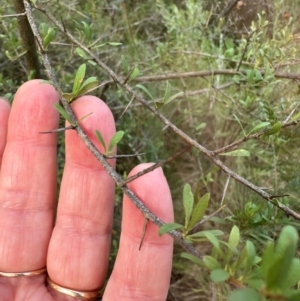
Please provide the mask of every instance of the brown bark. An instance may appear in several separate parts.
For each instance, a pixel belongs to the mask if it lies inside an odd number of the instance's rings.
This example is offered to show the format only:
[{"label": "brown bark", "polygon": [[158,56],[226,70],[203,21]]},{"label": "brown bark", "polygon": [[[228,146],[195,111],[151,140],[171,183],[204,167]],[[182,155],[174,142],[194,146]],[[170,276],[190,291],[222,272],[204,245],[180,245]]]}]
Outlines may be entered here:
[{"label": "brown bark", "polygon": [[[26,15],[22,15],[17,17],[18,22],[18,26],[21,39],[22,47],[26,52],[25,56],[28,74],[34,70],[34,78],[39,78],[41,77],[37,51],[35,39],[28,21]],[[13,0],[14,9],[16,14],[21,14],[25,12],[24,4],[22,0]]]}]

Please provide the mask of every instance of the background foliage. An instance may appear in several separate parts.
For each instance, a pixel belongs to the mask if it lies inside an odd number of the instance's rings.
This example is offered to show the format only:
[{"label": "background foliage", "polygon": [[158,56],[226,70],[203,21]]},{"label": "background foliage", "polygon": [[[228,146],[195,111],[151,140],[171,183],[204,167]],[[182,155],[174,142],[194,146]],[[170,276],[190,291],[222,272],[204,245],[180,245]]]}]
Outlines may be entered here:
[{"label": "background foliage", "polygon": [[[195,140],[211,150],[218,150],[247,135],[265,130],[271,130],[257,139],[250,139],[237,147],[248,152],[240,152],[238,156],[220,156],[221,160],[238,174],[272,194],[280,197],[280,201],[298,211],[300,177],[298,143],[300,129],[296,126],[275,128],[288,119],[298,120],[299,86],[300,74],[298,76],[300,28],[297,17],[300,11],[300,3],[296,0],[260,1],[188,1],[165,0],[147,1],[97,0],[75,1],[54,1],[48,6],[51,11],[77,39],[90,48],[106,64],[120,76],[127,78],[129,69],[138,68],[140,74],[131,81],[132,86],[140,83],[146,89],[136,88],[145,98],[159,105],[166,95],[180,95],[159,109],[168,119]],[[183,213],[182,192],[185,183],[189,183],[195,203],[208,192],[210,199],[204,218],[226,203],[226,207],[200,226],[200,230],[219,229],[219,233],[207,234],[193,243],[205,254],[210,257],[197,265],[180,256],[181,248],[175,248],[174,265],[169,300],[225,300],[234,288],[240,288],[247,275],[262,280],[262,285],[252,284],[246,294],[228,297],[232,301],[249,295],[254,300],[271,300],[279,295],[256,294],[264,289],[284,296],[285,300],[297,300],[286,291],[298,281],[280,288],[269,281],[268,275],[271,263],[265,263],[263,253],[273,248],[264,246],[269,241],[271,245],[278,237],[281,230],[282,240],[291,237],[294,247],[298,236],[289,227],[282,230],[283,226],[292,225],[298,229],[299,223],[246,187],[230,179],[205,156],[195,149],[191,150],[164,167],[172,192],[177,222],[186,226],[186,217]],[[101,68],[87,63],[87,74],[98,78],[101,84],[93,93],[105,101],[113,112],[118,128],[125,132],[125,136],[118,146],[118,154],[146,154],[119,160],[118,172],[126,175],[137,163],[150,161],[155,162],[166,158],[186,147],[185,143],[146,109],[134,100],[128,108],[131,98]],[[0,54],[0,94],[15,93],[17,87],[34,74],[28,72],[15,18],[4,17],[15,12],[10,2],[1,1]],[[77,68],[85,61],[75,47],[42,13],[36,10],[35,14],[50,60],[64,92],[71,92]],[[121,195],[117,193],[115,222],[111,258],[112,265],[117,251],[120,220]],[[238,270],[234,263],[243,247],[252,257],[252,262]],[[58,147],[59,184],[64,162],[63,136],[60,136]],[[231,70],[236,72],[196,76],[195,71]],[[228,274],[242,281],[234,287],[228,284]],[[250,273],[264,266],[264,276],[254,276]],[[283,261],[278,259],[278,265],[272,271],[278,274]],[[226,247],[232,251],[232,257],[225,258]],[[216,241],[224,243],[218,250]],[[290,253],[290,265],[295,254]],[[223,271],[212,273],[217,267]],[[276,247],[274,254],[280,259]],[[42,75],[46,78],[45,72],[41,66]],[[291,80],[290,74],[298,75]],[[165,75],[166,79],[162,79],[159,75]],[[219,263],[216,267],[212,260]],[[231,3],[235,4],[228,10]]]}]

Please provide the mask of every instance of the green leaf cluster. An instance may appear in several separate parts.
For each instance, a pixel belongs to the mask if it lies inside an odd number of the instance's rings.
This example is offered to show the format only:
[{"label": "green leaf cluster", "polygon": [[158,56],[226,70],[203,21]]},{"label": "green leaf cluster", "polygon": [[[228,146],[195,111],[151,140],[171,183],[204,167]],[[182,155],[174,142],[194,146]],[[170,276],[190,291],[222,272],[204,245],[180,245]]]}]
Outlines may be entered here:
[{"label": "green leaf cluster", "polygon": [[46,50],[47,50],[51,42],[55,39],[56,33],[55,28],[51,27],[45,23],[41,23],[40,25],[40,29],[41,35],[43,39],[43,49]]},{"label": "green leaf cluster", "polygon": [[114,149],[124,136],[124,131],[119,131],[114,134],[109,143],[108,146],[107,146],[103,137],[99,131],[97,130],[96,129],[95,133],[98,140],[100,142],[104,149],[104,155],[109,156],[114,155]]},{"label": "green leaf cluster", "polygon": [[63,97],[69,102],[71,103],[72,102],[77,98],[91,91],[97,87],[98,85],[98,81],[96,77],[90,77],[84,81],[86,70],[86,64],[81,64],[76,73],[73,85],[73,88],[71,93],[63,93]]},{"label": "green leaf cluster", "polygon": [[187,241],[199,241],[204,240],[206,232],[212,232],[220,236],[223,232],[216,230],[206,231],[202,231],[194,233],[190,233],[196,225],[200,222],[204,215],[209,203],[210,195],[208,192],[197,201],[196,206],[194,203],[194,196],[192,192],[189,184],[186,184],[183,189],[183,204],[185,215],[185,221],[184,225],[177,223],[171,223],[163,225],[159,230],[159,234],[162,235],[173,230],[181,230],[184,236]]}]

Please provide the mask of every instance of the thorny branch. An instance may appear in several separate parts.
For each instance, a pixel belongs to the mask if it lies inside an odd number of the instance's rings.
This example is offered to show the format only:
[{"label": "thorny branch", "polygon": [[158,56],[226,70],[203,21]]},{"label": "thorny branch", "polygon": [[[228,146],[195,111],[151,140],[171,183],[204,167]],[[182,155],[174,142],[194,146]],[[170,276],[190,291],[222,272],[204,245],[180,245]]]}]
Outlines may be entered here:
[{"label": "thorny branch", "polygon": [[[159,227],[161,227],[164,223],[161,219],[151,212],[143,203],[127,186],[123,184],[123,180],[122,176],[117,173],[106,160],[105,156],[102,155],[91,141],[78,123],[74,113],[70,105],[66,99],[62,97],[62,94],[57,80],[54,74],[47,53],[43,49],[39,48],[43,63],[46,69],[47,74],[49,78],[53,83],[57,90],[60,95],[60,98],[63,105],[70,118],[71,122],[76,125],[75,129],[78,134],[88,148],[97,159],[101,163],[103,167],[113,179],[118,187],[122,189],[123,193],[127,195],[139,210],[144,214],[145,218],[149,220]],[[181,233],[174,230],[167,233],[173,237],[176,242],[180,245],[188,252],[199,258],[202,258],[202,254],[191,245],[185,242]],[[37,39],[39,47],[43,44],[34,19],[30,3],[26,0],[24,0],[24,4],[27,17],[35,37]],[[61,30],[64,31],[64,27],[59,24]]]},{"label": "thorny branch", "polygon": [[[262,189],[237,174],[230,169],[221,161],[216,157],[218,151],[213,152],[209,150],[190,137],[178,128],[163,115],[158,111],[147,101],[139,95],[127,84],[123,84],[124,80],[115,73],[92,53],[89,49],[74,38],[61,23],[59,23],[53,15],[40,4],[37,8],[42,11],[55,25],[62,32],[76,45],[86,52],[98,65],[110,75],[114,82],[120,85],[137,100],[146,107],[166,125],[190,145],[195,147],[208,157],[230,177],[246,186],[282,210],[288,215],[300,220],[300,215],[274,198]],[[116,183],[144,215],[148,219],[158,226],[162,226],[164,223],[144,206],[144,205],[124,183],[123,179],[108,163],[105,158],[92,143],[78,124],[75,129],[88,148],[94,155],[113,179]],[[218,74],[234,75],[239,74],[244,74],[244,71],[228,70],[209,70],[211,71],[189,72],[178,74],[169,74],[160,76],[148,77],[143,77],[143,80],[153,81],[184,77],[212,76]],[[200,258],[203,257],[195,248],[184,241],[181,233],[176,231],[170,231],[169,233],[185,250]],[[43,49],[39,49],[45,67],[49,77],[56,87],[58,91],[60,91],[58,83],[52,69],[47,55]],[[39,45],[43,45],[33,17],[32,11],[29,3],[25,0],[24,3],[28,19]],[[76,118],[69,103],[61,96],[62,103],[70,118],[76,125]],[[281,78],[300,79],[299,74],[294,74],[276,73],[276,77]],[[243,139],[240,143],[247,141]],[[231,148],[238,144],[229,146]]]}]

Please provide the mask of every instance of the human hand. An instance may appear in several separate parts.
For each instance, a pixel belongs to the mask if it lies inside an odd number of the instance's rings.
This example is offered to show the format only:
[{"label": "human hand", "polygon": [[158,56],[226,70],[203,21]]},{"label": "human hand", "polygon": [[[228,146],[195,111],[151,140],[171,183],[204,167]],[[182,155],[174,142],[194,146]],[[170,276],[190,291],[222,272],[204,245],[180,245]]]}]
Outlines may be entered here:
[{"label": "human hand", "polygon": [[[48,274],[52,281],[64,287],[79,291],[96,291],[104,285],[108,264],[114,203],[114,182],[78,137],[75,131],[66,131],[66,161],[59,198],[55,226],[54,219],[56,208],[56,134],[40,134],[39,132],[57,128],[59,117],[53,105],[59,101],[55,88],[47,84],[41,84],[39,79],[23,84],[17,92],[11,110],[7,101],[0,99],[0,270],[0,301],[67,301],[83,300],[56,291],[46,284],[47,273],[38,273],[36,276],[6,277],[3,273],[11,276],[15,273],[38,270],[46,266]],[[149,222],[141,251],[138,250],[144,222],[144,216],[125,195],[123,201],[123,211],[122,228],[119,250],[114,268],[105,290],[102,300],[165,300],[168,292],[172,261],[173,239],[166,235],[159,237],[157,227]],[[168,185],[161,169],[157,169],[131,182],[128,186],[144,203],[151,211],[166,222],[173,222],[173,211],[171,197]],[[93,96],[85,96],[76,100],[72,105],[78,119],[90,112],[94,113],[79,123],[102,153],[102,148],[95,136],[95,130],[99,129],[107,144],[115,131],[115,127],[112,114],[104,102]],[[141,164],[132,170],[132,175],[146,168],[150,164]],[[116,161],[110,159],[110,164],[114,166]]]}]

